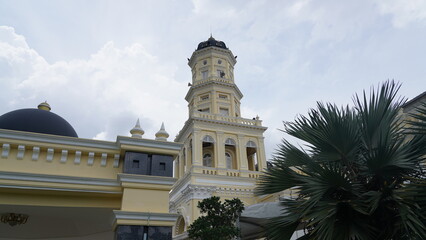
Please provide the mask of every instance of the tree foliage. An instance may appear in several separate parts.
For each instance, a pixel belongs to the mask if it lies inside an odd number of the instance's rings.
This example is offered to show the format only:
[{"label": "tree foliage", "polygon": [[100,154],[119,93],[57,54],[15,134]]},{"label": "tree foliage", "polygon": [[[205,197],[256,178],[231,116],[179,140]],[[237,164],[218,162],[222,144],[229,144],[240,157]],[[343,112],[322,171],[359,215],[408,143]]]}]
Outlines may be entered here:
[{"label": "tree foliage", "polygon": [[273,157],[273,167],[266,171],[256,189],[257,194],[269,194],[291,189],[298,192],[298,198],[281,200],[285,210],[281,216],[272,220],[267,232],[269,239],[289,239],[297,228],[304,228],[306,235],[298,239],[352,239],[367,240],[380,239],[385,240],[426,239],[426,192],[425,167],[426,145],[426,105],[410,116],[415,120],[408,121],[402,120],[399,112],[404,101],[396,97],[399,86],[392,81],[387,81],[376,90],[372,89],[371,93],[354,97],[354,108],[337,106],[333,104],[317,103],[317,108],[310,110],[307,116],[298,116],[294,122],[285,123],[284,132],[304,142],[303,147],[298,147],[283,139]]},{"label": "tree foliage", "polygon": [[235,224],[242,211],[244,210],[244,204],[237,198],[230,200],[225,200],[223,204],[218,197],[214,196],[203,200],[198,203],[198,207],[203,215],[194,221],[190,226],[188,232],[190,239],[199,240],[225,240],[232,239],[240,235],[240,230]]}]

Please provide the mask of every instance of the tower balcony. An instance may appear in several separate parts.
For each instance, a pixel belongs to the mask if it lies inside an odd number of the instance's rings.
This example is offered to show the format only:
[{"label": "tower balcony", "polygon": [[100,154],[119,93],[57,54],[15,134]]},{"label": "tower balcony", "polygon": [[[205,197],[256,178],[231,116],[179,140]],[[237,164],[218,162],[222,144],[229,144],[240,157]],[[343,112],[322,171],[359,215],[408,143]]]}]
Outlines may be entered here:
[{"label": "tower balcony", "polygon": [[233,80],[226,78],[219,77],[215,76],[209,76],[208,78],[196,81],[192,84],[193,87],[197,86],[212,82],[226,84],[234,84]]},{"label": "tower balcony", "polygon": [[205,112],[193,111],[192,116],[194,118],[199,118],[203,119],[219,121],[223,122],[234,123],[249,126],[262,126],[262,119],[261,121],[258,117],[251,119],[243,118],[239,117],[235,117],[218,114],[206,113]]}]

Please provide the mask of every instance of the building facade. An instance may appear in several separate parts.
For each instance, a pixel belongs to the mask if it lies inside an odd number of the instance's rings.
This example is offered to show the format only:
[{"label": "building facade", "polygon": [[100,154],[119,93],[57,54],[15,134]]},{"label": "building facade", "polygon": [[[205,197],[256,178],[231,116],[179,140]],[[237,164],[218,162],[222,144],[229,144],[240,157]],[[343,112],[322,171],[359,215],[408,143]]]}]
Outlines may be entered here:
[{"label": "building facade", "polygon": [[252,194],[256,181],[266,164],[263,133],[266,129],[258,116],[250,119],[241,117],[240,102],[243,96],[235,83],[233,74],[236,58],[223,42],[211,38],[200,43],[188,63],[192,71],[192,82],[186,97],[189,113],[188,118],[174,142],[166,140],[169,136],[163,124],[154,139],[143,138],[144,132],[138,121],[131,131],[131,137],[118,136],[116,141],[103,141],[79,138],[72,126],[64,119],[52,112],[48,103],[41,103],[37,108],[16,110],[0,116],[0,218],[0,239],[16,240],[25,239],[49,239],[62,240],[89,239],[93,240],[102,239],[132,240],[137,239],[185,239],[187,227],[199,216],[197,202],[212,195],[227,198],[239,197],[247,206],[261,201]]},{"label": "building facade", "polygon": [[172,228],[177,220],[177,214],[169,213],[169,193],[176,180],[173,176],[173,161],[180,152],[182,144],[166,141],[168,136],[163,126],[157,134],[156,141],[142,138],[143,132],[138,123],[131,131],[132,137],[117,136],[116,141],[102,141],[79,138],[71,125],[59,116],[51,112],[48,103],[41,103],[37,109],[20,109],[0,116],[0,144],[1,148],[0,169],[0,239],[15,240],[22,239],[89,240],[172,239]]}]

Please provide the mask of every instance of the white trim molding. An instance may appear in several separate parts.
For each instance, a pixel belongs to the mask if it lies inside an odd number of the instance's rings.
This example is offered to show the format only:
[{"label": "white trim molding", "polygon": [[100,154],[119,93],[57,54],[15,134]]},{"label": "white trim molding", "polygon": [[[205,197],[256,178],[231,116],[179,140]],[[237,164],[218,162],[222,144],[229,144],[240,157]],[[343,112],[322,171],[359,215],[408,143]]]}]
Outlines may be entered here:
[{"label": "white trim molding", "polygon": [[151,184],[164,185],[172,187],[178,179],[169,177],[154,176],[148,175],[144,175],[128,174],[120,173],[118,174],[117,175],[117,180],[121,185],[123,182],[128,183]]},{"label": "white trim molding", "polygon": [[176,192],[169,204],[169,208],[171,212],[176,212],[176,207],[190,200],[194,199],[201,200],[213,196],[211,195],[217,191],[217,187],[216,186],[212,186],[194,185],[189,184],[183,189],[179,192]]},{"label": "white trim molding", "polygon": [[117,180],[96,178],[80,177],[63,176],[57,175],[50,175],[40,174],[28,173],[8,172],[0,171],[0,179],[7,180],[16,180],[34,182],[43,182],[56,183],[75,184],[90,185],[101,186],[116,187],[120,186]]},{"label": "white trim molding", "polygon": [[153,221],[157,221],[176,222],[176,221],[179,216],[178,214],[170,213],[164,213],[142,212],[134,212],[117,210],[113,210],[113,215],[114,213],[112,224],[114,225],[117,221],[118,220],[132,220]]},{"label": "white trim molding", "polygon": [[56,187],[43,186],[43,187],[27,185],[21,185],[17,184],[11,185],[0,185],[1,188],[31,189],[38,190],[70,191],[77,192],[92,192],[99,193],[118,194],[122,194],[122,189],[121,191],[120,185],[116,180],[95,178],[81,177],[62,176],[56,175],[48,175],[42,174],[26,173],[8,172],[0,171],[0,180],[12,180],[23,181],[32,183],[37,182],[41,182],[61,184],[69,184],[84,185],[104,187],[117,187],[117,191],[92,190],[90,189],[78,188]]}]

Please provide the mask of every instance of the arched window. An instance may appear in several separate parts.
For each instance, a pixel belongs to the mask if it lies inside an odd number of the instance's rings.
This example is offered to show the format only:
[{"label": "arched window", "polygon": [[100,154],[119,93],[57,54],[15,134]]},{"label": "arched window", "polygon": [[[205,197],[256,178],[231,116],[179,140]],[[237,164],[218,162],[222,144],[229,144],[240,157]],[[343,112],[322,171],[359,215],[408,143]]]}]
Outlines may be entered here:
[{"label": "arched window", "polygon": [[175,231],[176,235],[178,235],[184,233],[185,229],[185,221],[183,217],[184,216],[180,216],[177,221],[177,223],[175,227]]},{"label": "arched window", "polygon": [[203,166],[209,167],[213,167],[212,158],[212,157],[210,153],[207,153],[203,155]]},{"label": "arched window", "polygon": [[225,145],[234,146],[236,145],[235,141],[231,138],[227,138],[225,142]]},{"label": "arched window", "polygon": [[206,135],[205,137],[204,135],[203,142],[214,143],[214,141],[213,137],[209,136],[211,135]]},{"label": "arched window", "polygon": [[252,141],[248,141],[246,145],[246,151],[248,163],[248,167],[250,171],[258,171],[257,152],[257,148],[256,144]]},{"label": "arched window", "polygon": [[252,141],[248,141],[246,145],[246,147],[257,148],[256,144]]},{"label": "arched window", "polygon": [[238,164],[236,158],[237,160],[236,153],[236,144],[235,140],[231,138],[227,138],[225,141],[225,153],[226,167],[229,169],[238,169]]},{"label": "arched window", "polygon": [[213,137],[209,135],[205,135],[203,138],[202,146],[203,148],[203,166],[210,167],[215,167],[215,163],[214,159],[215,157],[213,153],[214,153],[214,147],[215,149],[214,143],[214,141]]},{"label": "arched window", "polygon": [[225,154],[226,162],[226,166],[228,169],[232,169],[233,168],[233,164],[232,155],[230,153],[226,152]]}]

